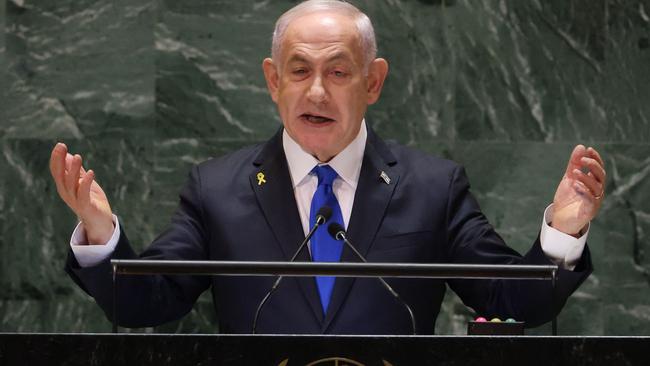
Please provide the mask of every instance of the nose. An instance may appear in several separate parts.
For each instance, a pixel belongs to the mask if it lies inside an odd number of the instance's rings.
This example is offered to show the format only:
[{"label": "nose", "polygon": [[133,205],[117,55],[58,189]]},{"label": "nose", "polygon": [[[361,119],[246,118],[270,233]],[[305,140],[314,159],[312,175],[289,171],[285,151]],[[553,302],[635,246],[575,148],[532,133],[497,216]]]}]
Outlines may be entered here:
[{"label": "nose", "polygon": [[321,77],[315,77],[307,92],[307,96],[308,100],[315,104],[323,104],[327,102],[327,93],[323,85]]}]

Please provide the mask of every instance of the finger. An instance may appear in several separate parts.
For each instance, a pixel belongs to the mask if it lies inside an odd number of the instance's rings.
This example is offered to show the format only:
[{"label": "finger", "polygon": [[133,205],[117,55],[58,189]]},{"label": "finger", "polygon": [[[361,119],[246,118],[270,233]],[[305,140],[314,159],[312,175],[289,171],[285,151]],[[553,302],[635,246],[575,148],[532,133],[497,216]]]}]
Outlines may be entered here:
[{"label": "finger", "polygon": [[73,185],[72,186],[72,191],[74,192],[75,198],[77,193],[79,184],[81,177],[82,158],[79,154],[75,154],[73,162],[72,169],[71,173],[73,173],[72,177],[77,178],[72,181]]},{"label": "finger", "polygon": [[590,194],[595,197],[598,197],[602,195],[603,189],[602,185],[592,176],[590,176],[578,170],[574,171],[576,179],[584,185],[588,189]]},{"label": "finger", "polygon": [[50,173],[52,173],[52,178],[56,180],[63,177],[64,168],[65,164],[65,155],[67,151],[65,144],[58,142],[54,147],[50,156]]},{"label": "finger", "polygon": [[590,173],[586,175],[590,176],[593,179],[597,181],[600,185],[600,190],[596,192],[595,196],[593,197],[597,197],[599,198],[604,196],[606,188],[604,182],[601,182],[596,179],[590,171]]},{"label": "finger", "polygon": [[606,178],[606,174],[603,168],[599,162],[593,158],[583,157],[581,160],[582,164],[589,169],[589,173],[593,175],[599,183],[604,184]]},{"label": "finger", "polygon": [[580,181],[576,180],[573,184],[574,189],[580,194],[584,196],[588,196],[592,198],[592,199],[596,199],[595,198],[589,189]]},{"label": "finger", "polygon": [[567,166],[566,173],[567,176],[572,176],[572,174],[573,170],[579,168],[580,166],[580,162],[581,158],[585,155],[586,151],[585,146],[580,144],[576,146],[572,152]]},{"label": "finger", "polygon": [[603,168],[604,170],[605,165],[603,160],[597,150],[592,147],[589,147],[587,150],[588,153],[592,158],[596,159]]},{"label": "finger", "polygon": [[72,167],[73,155],[68,152],[67,154],[66,152],[65,163],[65,171],[68,172],[70,171]]},{"label": "finger", "polygon": [[80,167],[79,173],[79,183],[81,183],[80,180],[84,178],[87,173],[82,164]]},{"label": "finger", "polygon": [[590,194],[592,194],[591,193],[587,187],[580,181],[577,180],[573,182],[573,188],[579,193],[583,195]]},{"label": "finger", "polygon": [[[66,170],[69,171],[72,169],[72,164],[74,156],[69,153],[67,153],[66,156]],[[82,178],[85,173],[86,172],[82,165],[80,168],[80,175]]]},{"label": "finger", "polygon": [[70,167],[68,171],[65,176],[65,181],[66,189],[70,195],[76,198],[76,194],[79,182],[79,173],[82,162],[81,155],[75,154],[72,158],[70,162]]},{"label": "finger", "polygon": [[50,168],[51,174],[53,178],[58,192],[61,197],[65,199],[67,195],[65,188],[65,159],[67,152],[67,148],[65,144],[61,143],[57,143],[53,149],[51,154],[50,163]]},{"label": "finger", "polygon": [[83,177],[79,182],[79,186],[77,192],[78,206],[79,204],[80,209],[84,209],[90,205],[90,192],[92,183],[94,179],[94,172],[90,169]]}]

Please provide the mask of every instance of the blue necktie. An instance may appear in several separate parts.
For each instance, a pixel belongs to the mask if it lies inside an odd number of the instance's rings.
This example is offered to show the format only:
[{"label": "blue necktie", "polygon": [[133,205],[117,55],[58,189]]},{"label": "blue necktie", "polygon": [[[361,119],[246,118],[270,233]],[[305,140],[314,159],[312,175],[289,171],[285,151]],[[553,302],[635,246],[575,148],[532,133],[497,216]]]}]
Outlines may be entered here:
[{"label": "blue necktie", "polygon": [[[338,175],[329,165],[316,166],[312,171],[316,173],[318,177],[318,185],[311,202],[310,215],[310,229],[314,226],[316,214],[320,208],[326,205],[332,209],[332,215],[328,223],[336,222],[344,226],[341,209],[332,189],[332,184],[334,180]],[[311,239],[311,250],[313,261],[318,262],[336,262],[340,261],[342,249],[342,243],[332,238],[329,234],[327,228],[328,225],[323,225],[318,228]],[[316,280],[320,296],[323,312],[325,315],[329,303],[335,280],[334,276],[317,276]]]}]

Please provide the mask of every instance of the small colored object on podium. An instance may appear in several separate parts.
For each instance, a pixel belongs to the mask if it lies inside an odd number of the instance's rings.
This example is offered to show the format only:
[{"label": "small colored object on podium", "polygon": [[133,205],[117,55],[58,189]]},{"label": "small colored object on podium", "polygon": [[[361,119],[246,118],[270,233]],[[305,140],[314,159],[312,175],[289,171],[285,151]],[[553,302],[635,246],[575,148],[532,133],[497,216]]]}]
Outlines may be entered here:
[{"label": "small colored object on podium", "polygon": [[485,317],[480,316],[472,320],[468,323],[467,334],[470,335],[524,335],[524,322],[519,322],[512,318],[509,318],[504,321],[497,317],[492,318],[489,322]]}]

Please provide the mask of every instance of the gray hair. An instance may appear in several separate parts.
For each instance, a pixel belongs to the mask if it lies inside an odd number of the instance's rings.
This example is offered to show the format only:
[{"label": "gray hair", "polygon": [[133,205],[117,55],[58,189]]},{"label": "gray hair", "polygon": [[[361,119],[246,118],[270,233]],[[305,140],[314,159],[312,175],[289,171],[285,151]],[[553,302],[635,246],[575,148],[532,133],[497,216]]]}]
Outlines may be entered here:
[{"label": "gray hair", "polygon": [[272,42],[272,57],[275,62],[279,62],[280,58],[282,44],[285,33],[289,25],[293,20],[312,13],[329,11],[348,16],[354,20],[359,34],[361,48],[364,55],[364,69],[366,72],[371,62],[375,59],[377,52],[376,38],[372,24],[368,16],[351,4],[344,1],[336,0],[307,0],[292,8],[285,12],[276,22]]}]

